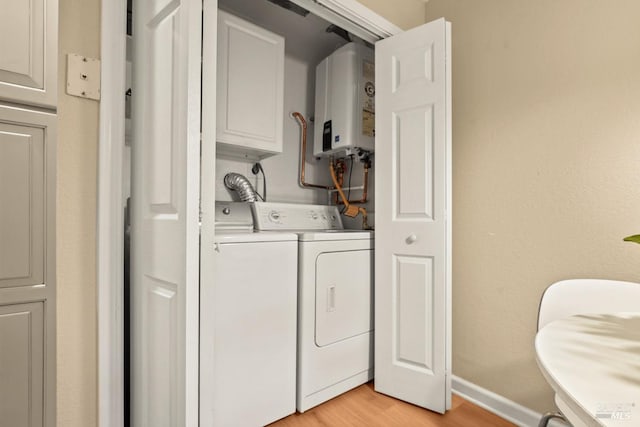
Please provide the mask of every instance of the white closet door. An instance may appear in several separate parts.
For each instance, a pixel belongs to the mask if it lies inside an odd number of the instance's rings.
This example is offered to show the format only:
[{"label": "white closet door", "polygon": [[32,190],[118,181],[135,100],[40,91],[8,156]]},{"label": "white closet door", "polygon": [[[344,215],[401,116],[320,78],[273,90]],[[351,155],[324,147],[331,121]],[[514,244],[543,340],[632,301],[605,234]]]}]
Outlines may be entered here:
[{"label": "white closet door", "polygon": [[451,336],[450,313],[451,250],[450,227],[451,203],[450,48],[450,27],[443,18],[376,43],[376,161],[375,332],[375,390],[441,413],[450,407],[450,378]]},{"label": "white closet door", "polygon": [[132,181],[131,336],[132,376],[132,425],[139,427],[198,426],[199,266],[199,192],[202,4],[202,0],[135,0],[134,5],[134,74],[133,83],[134,125]]}]

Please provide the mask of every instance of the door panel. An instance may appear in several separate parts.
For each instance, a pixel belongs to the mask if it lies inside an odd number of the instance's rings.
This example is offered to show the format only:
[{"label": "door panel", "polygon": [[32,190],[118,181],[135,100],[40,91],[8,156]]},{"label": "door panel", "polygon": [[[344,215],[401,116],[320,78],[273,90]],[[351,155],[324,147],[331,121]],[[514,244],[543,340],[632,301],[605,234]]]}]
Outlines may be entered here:
[{"label": "door panel", "polygon": [[450,99],[450,77],[448,24],[441,19],[376,43],[376,103],[378,107],[376,126],[376,228],[375,343],[375,390],[442,413],[450,407],[450,225]]},{"label": "door panel", "polygon": [[200,76],[202,2],[198,0],[146,1],[134,1],[134,36],[133,105],[131,247],[131,368],[132,426],[194,426],[198,424],[199,268],[199,242]]},{"label": "door panel", "polygon": [[44,404],[43,398],[44,380],[44,325],[43,302],[0,306],[0,364],[0,419],[3,425],[15,427],[34,427],[43,426]]},{"label": "door panel", "polygon": [[[393,219],[398,220],[433,220],[433,105],[428,105],[394,113],[394,130],[392,141],[394,154],[397,161],[394,179],[396,199],[394,204]],[[418,135],[424,144],[416,144],[414,140],[404,139],[402,135]],[[422,191],[418,191],[417,185]]]},{"label": "door panel", "polygon": [[57,22],[58,2],[54,0],[0,0],[0,53],[0,97],[10,101],[52,107],[56,106],[57,42]]},{"label": "door panel", "polygon": [[44,129],[33,125],[8,123],[0,121],[0,207],[0,242],[0,289],[21,286],[44,284],[45,205],[45,162]]},{"label": "door panel", "polygon": [[324,347],[355,336],[371,332],[373,328],[372,307],[372,250],[358,250],[354,251],[326,252],[319,254],[316,260],[316,266],[315,337],[315,342],[318,347]]},{"label": "door panel", "polygon": [[145,368],[147,381],[145,393],[149,398],[148,408],[154,408],[148,411],[148,426],[162,425],[172,426],[184,424],[180,420],[180,414],[178,410],[179,398],[176,394],[180,388],[180,370],[174,368],[176,362],[181,356],[178,352],[177,329],[181,323],[178,317],[178,311],[177,284],[167,283],[151,277],[146,277],[145,282],[147,305],[144,315],[143,323],[154,325],[145,336],[144,346],[148,351],[148,358]]},{"label": "door panel", "polygon": [[432,299],[433,291],[433,258],[427,257],[417,257],[395,256],[395,275],[393,294],[395,300],[391,303],[397,307],[397,315],[394,316],[392,333],[393,353],[392,359],[398,363],[417,369],[429,375],[433,375],[433,347],[423,344],[432,342],[433,332],[433,323],[428,317],[433,303]]},{"label": "door panel", "polygon": [[54,426],[56,417],[56,332],[55,251],[56,121],[55,114],[0,104],[0,425],[23,426]]}]

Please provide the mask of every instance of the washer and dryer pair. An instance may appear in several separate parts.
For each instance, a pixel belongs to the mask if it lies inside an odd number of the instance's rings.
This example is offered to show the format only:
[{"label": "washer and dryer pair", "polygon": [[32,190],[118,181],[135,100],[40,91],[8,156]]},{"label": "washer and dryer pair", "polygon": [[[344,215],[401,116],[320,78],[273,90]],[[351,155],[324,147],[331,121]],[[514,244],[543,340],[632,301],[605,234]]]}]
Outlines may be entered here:
[{"label": "washer and dryer pair", "polygon": [[216,425],[266,425],[296,411],[303,412],[373,378],[373,232],[344,230],[338,210],[334,206],[262,203],[216,202],[215,307],[214,343],[215,347],[215,397],[212,403]]},{"label": "washer and dryer pair", "polygon": [[261,231],[294,232],[298,237],[298,269],[297,374],[296,408],[300,413],[372,379],[373,374],[373,283],[374,235],[373,231],[345,230],[336,206],[271,203],[254,203],[252,206],[255,228]]}]

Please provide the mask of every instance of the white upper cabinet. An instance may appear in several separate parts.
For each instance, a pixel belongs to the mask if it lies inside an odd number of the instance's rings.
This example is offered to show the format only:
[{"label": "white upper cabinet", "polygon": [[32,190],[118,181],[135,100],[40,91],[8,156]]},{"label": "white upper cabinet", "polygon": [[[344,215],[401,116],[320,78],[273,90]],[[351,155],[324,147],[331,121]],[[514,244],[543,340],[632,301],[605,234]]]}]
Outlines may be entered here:
[{"label": "white upper cabinet", "polygon": [[0,78],[0,100],[46,107],[56,107],[56,102],[58,4],[57,0],[0,0]]},{"label": "white upper cabinet", "polygon": [[284,58],[284,38],[255,25],[223,11],[219,11],[218,18],[217,105],[217,132],[218,152],[222,154],[260,158],[283,152]]}]

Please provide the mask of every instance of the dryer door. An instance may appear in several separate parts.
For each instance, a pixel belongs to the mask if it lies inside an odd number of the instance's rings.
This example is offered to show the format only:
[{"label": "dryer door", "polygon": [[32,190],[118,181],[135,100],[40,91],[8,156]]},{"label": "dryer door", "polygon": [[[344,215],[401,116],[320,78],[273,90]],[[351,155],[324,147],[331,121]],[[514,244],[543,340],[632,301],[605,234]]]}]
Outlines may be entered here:
[{"label": "dryer door", "polygon": [[321,253],[316,260],[316,305],[315,316],[316,320],[315,341],[317,346],[323,347],[373,330],[373,249]]}]

